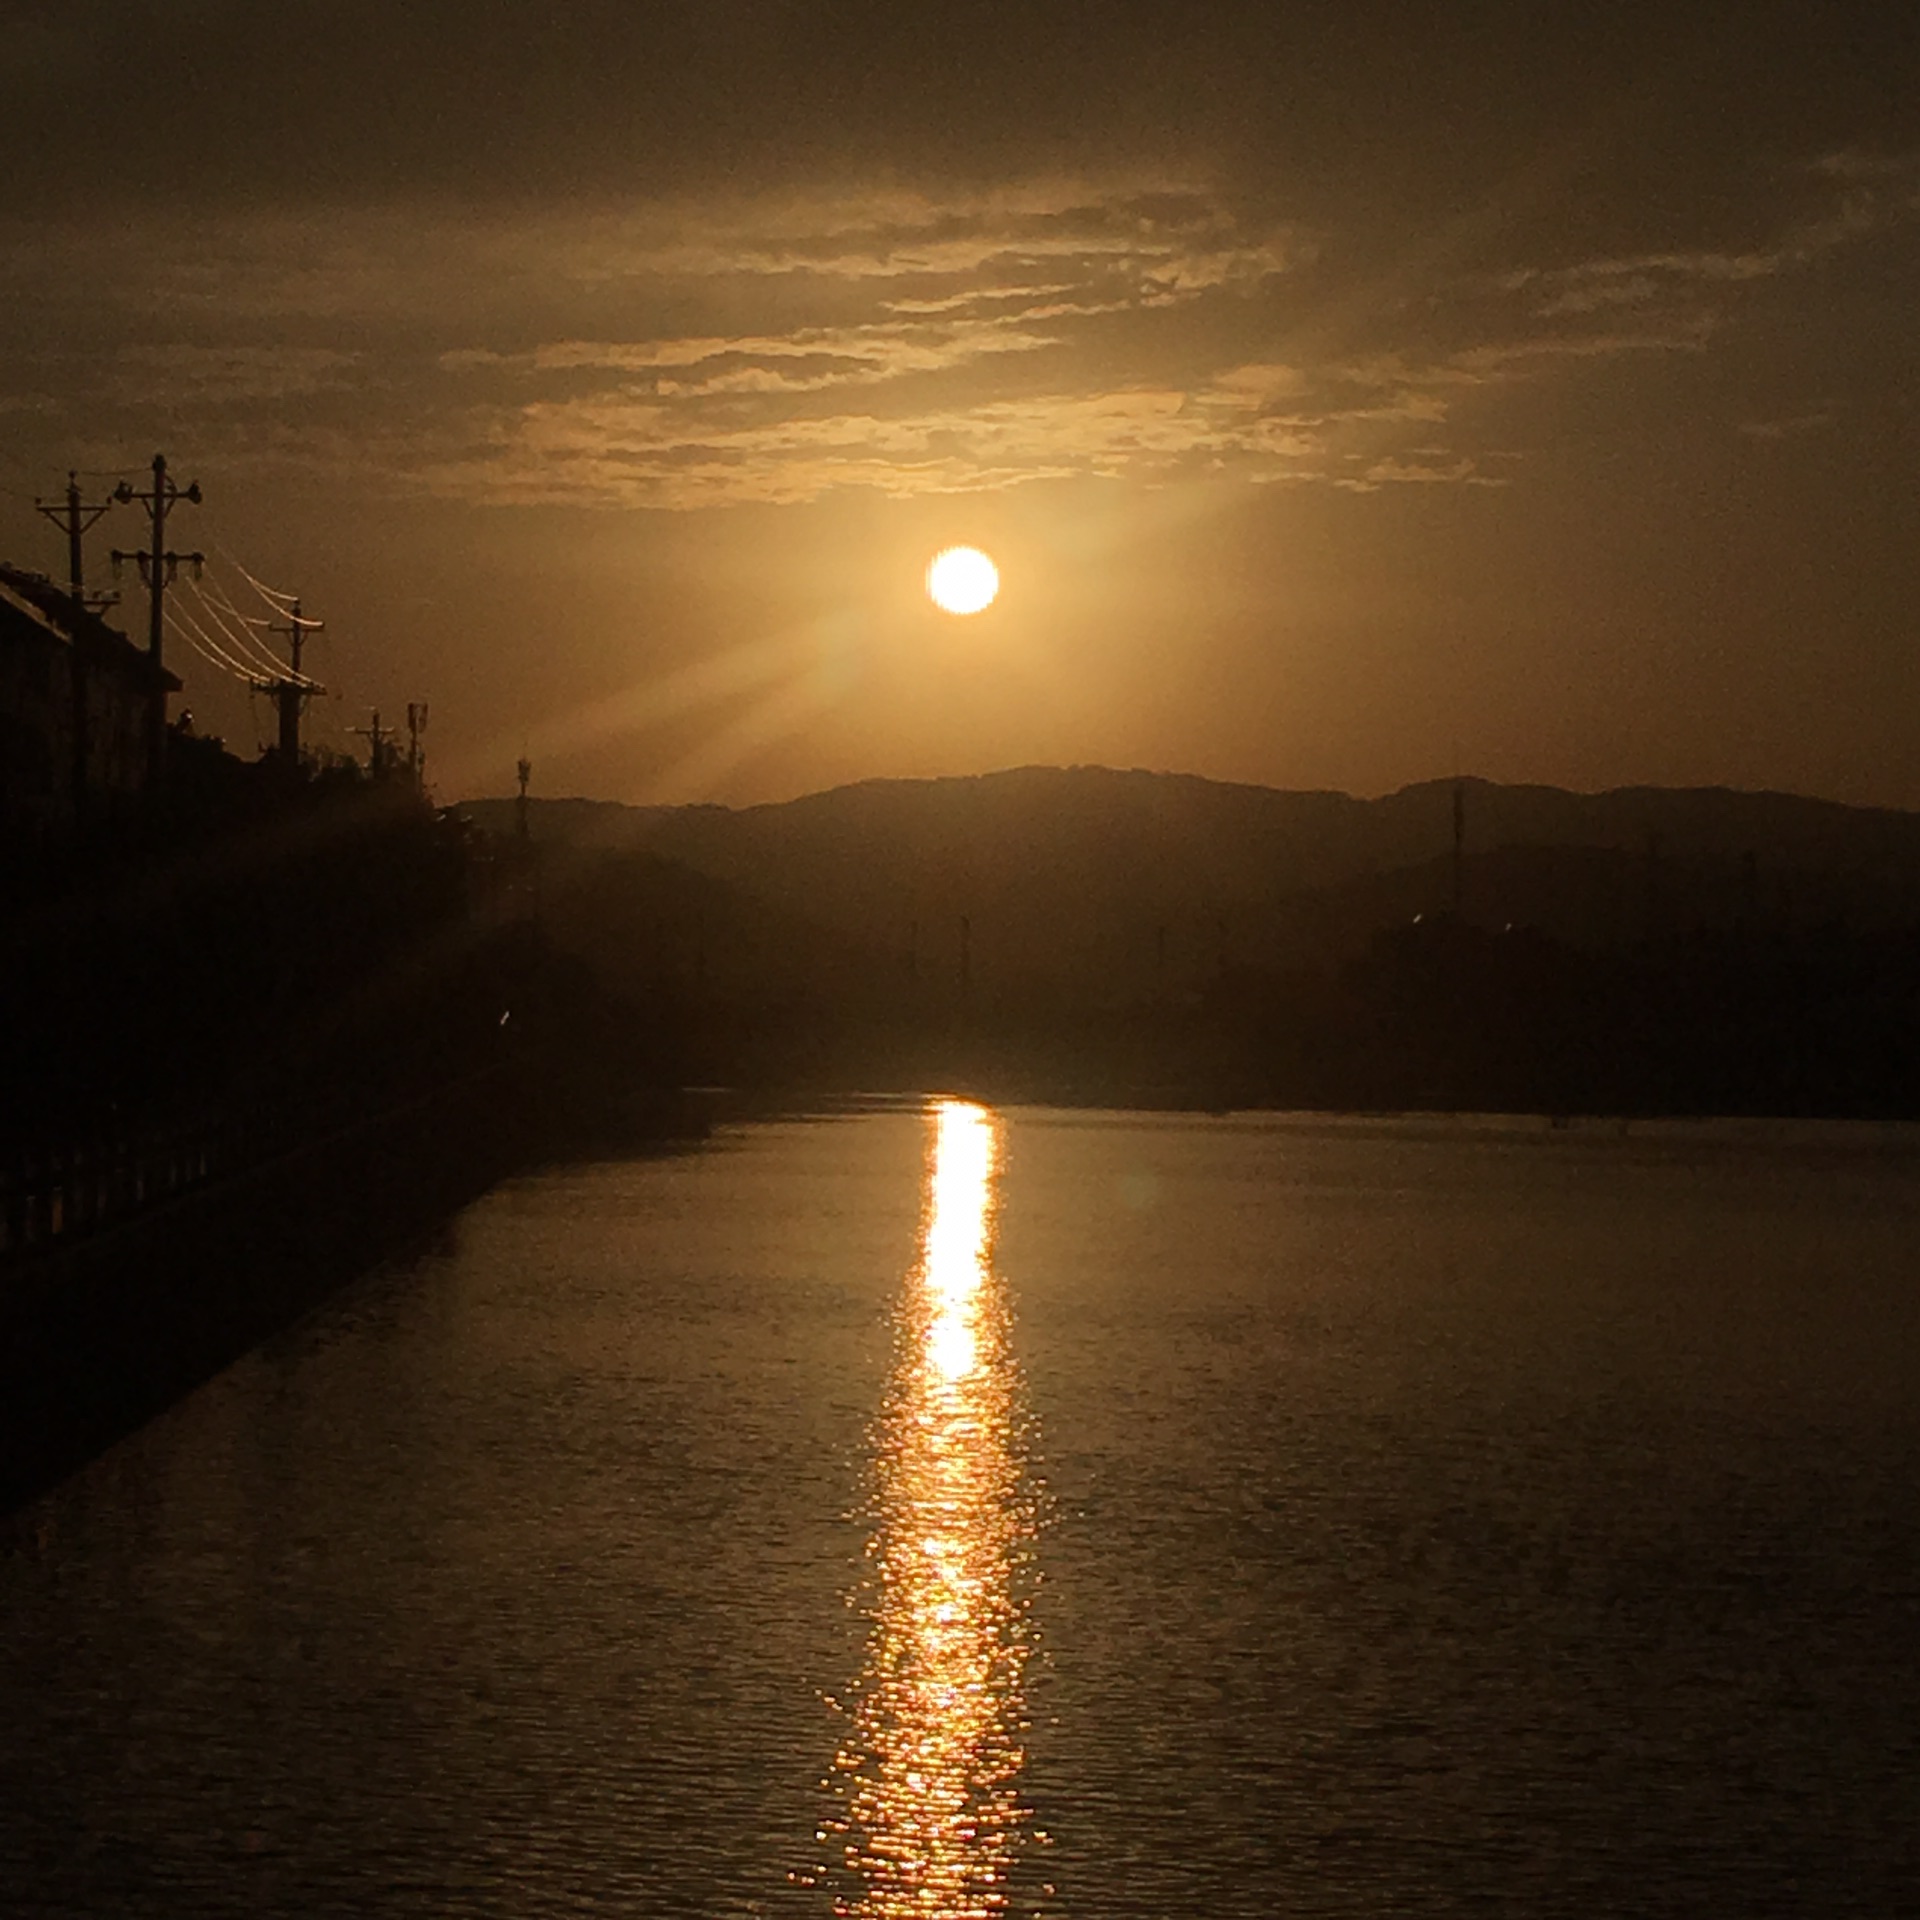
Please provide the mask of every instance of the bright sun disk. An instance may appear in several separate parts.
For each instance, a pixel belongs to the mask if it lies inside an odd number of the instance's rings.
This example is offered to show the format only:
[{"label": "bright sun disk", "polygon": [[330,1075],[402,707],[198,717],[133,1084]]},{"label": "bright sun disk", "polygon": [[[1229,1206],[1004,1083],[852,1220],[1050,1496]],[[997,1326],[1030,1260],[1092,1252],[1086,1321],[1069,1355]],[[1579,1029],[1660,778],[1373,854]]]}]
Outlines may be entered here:
[{"label": "bright sun disk", "polygon": [[928,566],[926,578],[927,592],[936,605],[950,614],[969,615],[982,611],[996,598],[999,586],[998,570],[987,554],[973,547],[957,546],[940,551]]}]

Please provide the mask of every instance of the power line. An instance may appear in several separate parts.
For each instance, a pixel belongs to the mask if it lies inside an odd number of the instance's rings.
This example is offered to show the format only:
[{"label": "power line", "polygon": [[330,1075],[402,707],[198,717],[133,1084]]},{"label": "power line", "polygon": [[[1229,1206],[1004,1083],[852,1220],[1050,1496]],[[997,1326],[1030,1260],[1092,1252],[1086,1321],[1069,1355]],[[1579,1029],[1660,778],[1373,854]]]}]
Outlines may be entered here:
[{"label": "power line", "polygon": [[218,629],[238,657],[247,662],[249,671],[257,673],[277,670],[278,662],[269,663],[262,656],[263,651],[256,646],[245,633],[230,626],[217,605],[195,585],[191,589],[203,612],[214,627]]},{"label": "power line", "polygon": [[[293,597],[287,610],[287,625],[278,625],[271,620],[243,614],[219,582],[217,575],[213,575],[210,609],[224,611],[246,631],[248,650],[262,656],[269,662],[271,671],[302,683],[313,691],[321,691],[317,683],[301,671],[301,643],[304,635],[324,630],[325,622],[304,616],[300,599]],[[290,638],[291,669],[268,649],[251,639],[253,629]]]},{"label": "power line", "polygon": [[212,590],[221,608],[238,623],[247,628],[264,628],[271,624],[271,616],[254,616],[243,613],[234,602],[233,597],[220,582],[217,574],[210,572],[208,576],[212,582]]},{"label": "power line", "polygon": [[168,608],[164,617],[172,630],[210,663],[251,685],[257,680],[257,673],[224,649],[189,616],[175,608]]},{"label": "power line", "polygon": [[284,616],[297,596],[267,586],[249,571],[223,544],[216,542],[221,555],[235,568],[255,591],[269,606],[272,611]]},{"label": "power line", "polygon": [[[208,592],[196,582],[192,589],[212,620],[242,656],[256,663],[256,670],[246,675],[250,693],[268,695],[278,715],[276,748],[288,766],[298,765],[300,755],[300,723],[308,698],[326,693],[325,687],[302,670],[305,638],[324,629],[324,622],[305,616],[300,598],[291,599],[285,626],[243,614],[215,577]],[[253,635],[256,626],[289,641],[289,660],[284,663]],[[229,563],[251,580],[245,568],[228,553]],[[413,764],[418,765],[418,737],[415,733]],[[228,626],[228,616],[238,628]]]},{"label": "power line", "polygon": [[227,618],[223,616],[222,603],[207,595],[198,582],[190,583],[190,589],[210,618],[241,657],[250,661],[252,671],[278,677],[286,673],[286,666],[246,630],[246,620],[227,602],[224,612],[240,622],[239,630],[229,626]]},{"label": "power line", "polygon": [[244,614],[234,603],[233,597],[220,583],[216,575],[210,567],[204,577],[212,581],[212,593],[221,609],[242,625],[251,628],[261,628],[270,624],[270,617]]},{"label": "power line", "polygon": [[170,612],[166,617],[171,631],[208,664],[224,671],[232,672],[231,662],[204,643],[179,620],[177,616]]},{"label": "power line", "polygon": [[[247,622],[232,607],[208,594],[201,583],[192,583],[191,590],[207,615],[239,652],[252,660],[258,671],[278,671],[280,663],[246,631]],[[229,618],[236,624],[229,625]]]}]

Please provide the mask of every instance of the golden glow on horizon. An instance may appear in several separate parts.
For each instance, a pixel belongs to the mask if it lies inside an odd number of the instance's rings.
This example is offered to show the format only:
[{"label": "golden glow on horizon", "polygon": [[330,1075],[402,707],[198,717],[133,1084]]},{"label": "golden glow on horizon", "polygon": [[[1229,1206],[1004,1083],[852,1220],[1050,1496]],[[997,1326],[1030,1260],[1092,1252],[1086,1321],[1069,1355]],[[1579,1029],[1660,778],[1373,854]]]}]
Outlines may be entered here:
[{"label": "golden glow on horizon", "polygon": [[972,546],[951,547],[937,554],[927,569],[926,590],[935,604],[950,614],[965,616],[981,612],[995,600],[999,590],[999,572],[989,556]]},{"label": "golden glow on horizon", "polygon": [[1019,1578],[1033,1530],[1015,1439],[1015,1385],[1003,1288],[991,1269],[991,1242],[1000,1135],[995,1116],[973,1103],[944,1099],[933,1109],[920,1259],[909,1277],[899,1311],[899,1359],[879,1434],[878,1524],[873,1547],[880,1592],[849,1738],[836,1760],[841,1813],[819,1836],[841,1842],[841,1858],[826,1870],[841,1890],[835,1912],[881,1920],[988,1920],[1008,1906],[1008,1877],[1026,1817],[1017,1789],[1022,1762],[1022,1677],[1028,1646]]}]

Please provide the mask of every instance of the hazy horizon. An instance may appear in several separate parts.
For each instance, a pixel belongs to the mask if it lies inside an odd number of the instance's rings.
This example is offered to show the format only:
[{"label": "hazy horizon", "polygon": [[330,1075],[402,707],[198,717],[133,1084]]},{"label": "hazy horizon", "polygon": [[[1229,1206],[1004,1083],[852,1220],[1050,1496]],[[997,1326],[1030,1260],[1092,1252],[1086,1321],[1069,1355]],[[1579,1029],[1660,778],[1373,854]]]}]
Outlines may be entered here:
[{"label": "hazy horizon", "polygon": [[[585,804],[639,809],[687,806],[716,806],[735,811],[758,807],[776,807],[870,786],[986,781],[1028,773],[1109,774],[1205,783],[1289,795],[1331,796],[1363,803],[1384,800],[1424,788],[1450,787],[1457,782],[1512,791],[1536,790],[1589,799],[1636,792],[1683,793],[1726,793],[1749,797],[1775,797],[1818,804],[1903,813],[1920,812],[1920,804],[1887,806],[1783,787],[1735,786],[1724,783],[1615,782],[1578,787],[1548,781],[1494,780],[1471,770],[1415,777],[1388,788],[1364,791],[1333,786],[1291,787],[1264,781],[1223,778],[1182,768],[1098,763],[1025,762],[1000,766],[922,774],[868,774],[822,786],[740,800],[628,801],[589,792],[542,792],[536,779],[528,792],[532,805]],[[518,797],[512,784],[495,791],[478,791],[447,798],[444,805],[510,804]]]},{"label": "hazy horizon", "polygon": [[[16,189],[0,238],[0,556],[63,573],[60,537],[33,512],[76,468],[89,501],[164,453],[206,496],[168,529],[252,615],[241,565],[327,623],[307,662],[326,687],[307,736],[344,751],[374,710],[429,702],[432,775],[444,791],[507,790],[524,752],[542,792],[740,804],[847,783],[1039,762],[1151,765],[1282,788],[1380,793],[1464,767],[1503,783],[1732,786],[1920,806],[1920,553],[1910,509],[1920,465],[1920,35],[1885,5],[1634,4],[1576,17],[1500,2],[1465,19],[1389,0],[1276,9],[1242,0],[1040,8],[939,0],[905,20],[865,0],[824,14],[783,1],[390,12],[343,0],[266,11],[200,0],[184,16],[87,4],[17,22],[0,75],[0,156]],[[170,638],[198,722],[250,753],[272,718],[237,674]],[[971,619],[936,611],[921,587],[932,554],[964,543],[994,556],[1000,599]],[[141,527],[123,507],[89,536],[92,583]],[[105,138],[72,138],[76,97]]]}]

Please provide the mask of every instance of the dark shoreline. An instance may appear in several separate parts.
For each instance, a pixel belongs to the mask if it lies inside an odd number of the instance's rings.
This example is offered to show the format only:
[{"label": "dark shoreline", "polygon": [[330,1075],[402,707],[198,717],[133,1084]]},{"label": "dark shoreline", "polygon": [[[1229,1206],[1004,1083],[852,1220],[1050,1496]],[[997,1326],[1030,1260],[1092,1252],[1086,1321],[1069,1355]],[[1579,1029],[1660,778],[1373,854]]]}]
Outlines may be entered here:
[{"label": "dark shoreline", "polygon": [[716,1087],[689,1089],[716,1122],[753,1122],[894,1109],[948,1096],[995,1107],[1038,1108],[1090,1113],[1277,1118],[1332,1125],[1484,1122],[1487,1130],[1582,1137],[1649,1137],[1691,1128],[1744,1129],[1756,1133],[1801,1128],[1911,1138],[1920,1151],[1920,1114],[1898,1111],[1769,1110],[1694,1108],[1593,1109],[1408,1102],[1371,1104],[1292,1101],[1155,1085],[1087,1087],[959,1074],[914,1086],[850,1088],[840,1083],[790,1083],[765,1087]]},{"label": "dark shoreline", "polygon": [[461,1209],[516,1172],[583,1155],[665,1150],[705,1132],[703,1111],[683,1101],[653,1094],[615,1111],[551,1080],[503,1068],[459,1080],[170,1199],[96,1233],[77,1235],[0,1266],[0,1515],[25,1505],[382,1260],[425,1246]]}]

